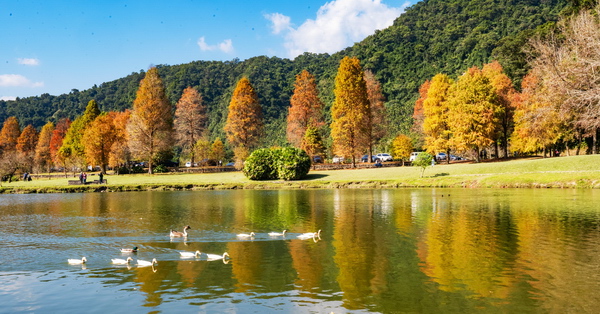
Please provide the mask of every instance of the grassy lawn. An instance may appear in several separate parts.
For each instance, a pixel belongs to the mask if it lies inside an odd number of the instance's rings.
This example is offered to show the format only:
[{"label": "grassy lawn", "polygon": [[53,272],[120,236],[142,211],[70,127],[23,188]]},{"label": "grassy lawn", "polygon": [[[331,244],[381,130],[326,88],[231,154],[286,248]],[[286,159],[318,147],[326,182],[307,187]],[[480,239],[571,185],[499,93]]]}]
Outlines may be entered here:
[{"label": "grassy lawn", "polygon": [[[109,185],[68,186],[67,181],[78,179],[74,177],[33,180],[29,182],[21,181],[3,183],[0,192],[9,193],[64,192],[80,192],[104,190],[115,191],[170,189],[218,189],[247,188],[264,189],[297,188],[390,187],[471,187],[475,188],[492,187],[517,187],[600,188],[600,154],[568,157],[524,159],[481,163],[477,164],[473,163],[439,164],[426,169],[422,179],[420,168],[412,167],[391,167],[322,171],[311,171],[307,179],[298,181],[250,181],[240,172],[204,173],[191,174],[191,173],[117,175],[105,175]],[[94,175],[90,175],[88,181],[98,178]]]}]

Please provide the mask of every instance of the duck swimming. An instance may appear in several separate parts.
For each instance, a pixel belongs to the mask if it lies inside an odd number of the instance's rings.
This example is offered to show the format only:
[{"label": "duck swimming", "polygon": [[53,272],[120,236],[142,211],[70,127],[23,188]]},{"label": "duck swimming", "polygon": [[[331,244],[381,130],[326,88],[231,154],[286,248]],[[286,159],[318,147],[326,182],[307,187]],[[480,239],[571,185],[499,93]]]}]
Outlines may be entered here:
[{"label": "duck swimming", "polygon": [[123,265],[124,264],[128,264],[134,260],[130,257],[127,257],[127,259],[121,259],[115,258],[117,259],[111,259],[112,263],[115,264],[119,264]]},{"label": "duck swimming", "polygon": [[201,254],[207,258],[207,260],[211,261],[223,259],[224,260],[227,258],[229,258],[229,254],[226,252],[222,254],[224,255],[213,254],[205,253]]},{"label": "duck swimming", "polygon": [[202,254],[201,253],[200,251],[192,252],[183,251],[179,252],[182,258],[189,258],[198,257]]},{"label": "duck swimming", "polygon": [[300,235],[297,236],[297,238],[304,239],[306,239],[318,237],[320,238],[320,235],[321,231],[319,228],[318,232],[314,232],[304,233]]},{"label": "duck swimming", "polygon": [[137,245],[136,247],[130,248],[122,248],[119,250],[123,253],[137,253],[138,249]]},{"label": "duck swimming", "polygon": [[81,259],[68,259],[68,263],[76,265],[85,264],[87,261],[86,257],[82,257]]},{"label": "duck swimming", "polygon": [[256,235],[255,234],[254,232],[249,233],[251,234],[240,233],[242,234],[237,234],[237,237],[242,238],[252,238]]},{"label": "duck swimming", "polygon": [[170,237],[187,237],[187,230],[188,230],[192,228],[188,225],[183,228],[183,232],[179,232],[171,229],[170,232]]},{"label": "duck swimming", "polygon": [[282,230],[284,231],[280,233],[276,232],[269,232],[268,235],[271,236],[285,236],[285,233],[288,231],[286,230]]},{"label": "duck swimming", "polygon": [[138,267],[151,266],[153,266],[158,263],[157,262],[156,258],[153,258],[152,261],[139,260],[138,258],[137,263]]}]

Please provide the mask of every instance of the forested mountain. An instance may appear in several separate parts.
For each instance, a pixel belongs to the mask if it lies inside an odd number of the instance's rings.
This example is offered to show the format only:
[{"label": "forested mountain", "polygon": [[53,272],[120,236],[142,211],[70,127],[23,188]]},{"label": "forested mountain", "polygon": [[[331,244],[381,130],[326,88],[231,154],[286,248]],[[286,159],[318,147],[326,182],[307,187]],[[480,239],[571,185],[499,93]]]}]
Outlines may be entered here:
[{"label": "forested mountain", "polygon": [[[525,57],[519,50],[536,27],[558,20],[560,12],[569,7],[566,0],[424,0],[410,7],[389,28],[379,31],[353,46],[332,55],[306,53],[293,60],[261,56],[242,61],[199,61],[178,65],[158,65],[159,72],[165,84],[169,100],[175,104],[187,86],[198,88],[208,109],[208,120],[211,137],[224,137],[223,128],[231,95],[237,81],[243,76],[247,76],[259,96],[266,121],[266,145],[285,144],[285,119],[296,75],[305,68],[317,78],[321,98],[328,110],[333,102],[333,83],[339,62],[345,56],[357,56],[365,69],[371,69],[382,84],[389,116],[391,136],[408,131],[412,123],[412,110],[418,94],[418,87],[426,80],[441,72],[454,77],[474,65],[480,66],[494,59],[498,59],[514,82],[519,82],[525,72]],[[83,91],[73,90],[69,93],[57,96],[47,94],[10,101],[0,101],[0,123],[10,116],[17,116],[22,127],[32,123],[38,130],[49,120],[56,121],[63,117],[75,118],[83,112],[89,100],[95,99],[103,111],[120,111],[131,107],[140,81],[146,74],[142,71]]]}]

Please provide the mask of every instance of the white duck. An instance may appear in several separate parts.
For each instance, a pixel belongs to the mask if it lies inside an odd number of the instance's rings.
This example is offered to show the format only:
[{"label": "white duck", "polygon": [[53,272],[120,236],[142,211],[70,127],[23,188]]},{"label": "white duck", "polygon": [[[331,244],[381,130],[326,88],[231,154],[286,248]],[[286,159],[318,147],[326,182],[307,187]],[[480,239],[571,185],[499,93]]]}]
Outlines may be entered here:
[{"label": "white duck", "polygon": [[86,257],[82,257],[81,259],[68,259],[68,263],[70,264],[77,265],[85,264],[87,261]]},{"label": "white duck", "polygon": [[200,251],[192,252],[183,251],[179,252],[182,258],[191,258],[196,257],[196,258],[200,256],[201,254],[201,252]]},{"label": "white duck", "polygon": [[310,232],[301,234],[297,236],[297,238],[304,239],[308,239],[317,237],[320,238],[320,235],[321,231],[319,228],[318,232]]},{"label": "white duck", "polygon": [[188,225],[183,228],[183,232],[176,231],[171,229],[170,232],[170,237],[187,237],[187,230],[191,229],[192,228]]},{"label": "white duck", "polygon": [[204,253],[203,252],[202,256],[208,258],[206,259],[210,261],[219,260],[221,259],[225,260],[230,257],[229,256],[229,255],[226,251],[223,255]]},{"label": "white duck", "polygon": [[280,233],[276,232],[269,232],[268,235],[271,236],[275,237],[276,236],[285,236],[285,233],[288,231],[286,230],[282,230],[284,231]]},{"label": "white duck", "polygon": [[242,234],[237,234],[237,237],[240,238],[254,238],[255,234],[254,232],[249,233],[251,234],[240,233]]},{"label": "white duck", "polygon": [[134,260],[130,257],[127,257],[127,259],[117,259],[119,258],[111,259],[111,260],[113,264],[127,265]]},{"label": "white duck", "polygon": [[137,263],[137,265],[138,267],[153,266],[156,264],[157,264],[157,262],[156,258],[153,258],[152,261],[139,260],[138,258]]}]

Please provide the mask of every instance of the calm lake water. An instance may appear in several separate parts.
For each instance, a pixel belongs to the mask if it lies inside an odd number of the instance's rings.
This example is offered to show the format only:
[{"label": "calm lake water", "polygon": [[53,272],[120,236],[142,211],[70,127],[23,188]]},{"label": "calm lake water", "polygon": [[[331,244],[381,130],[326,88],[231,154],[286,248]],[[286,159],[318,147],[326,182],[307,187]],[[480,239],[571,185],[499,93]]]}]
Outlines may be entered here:
[{"label": "calm lake water", "polygon": [[[18,195],[0,195],[0,312],[171,313],[263,313],[276,312],[299,313],[355,313],[370,312],[393,313],[463,313],[476,312],[509,313],[595,313],[600,306],[600,190],[488,190],[456,189],[398,189],[394,190],[302,190],[256,191],[249,190]],[[230,260],[181,259],[178,251],[197,251],[218,254],[229,252]],[[158,260],[158,265],[150,267],[111,265],[111,258],[127,258]],[[168,237],[169,229],[182,230],[184,225],[191,225],[187,239]],[[297,239],[298,234],[322,229],[320,239]],[[66,259],[83,257],[88,259],[86,266],[68,264]],[[122,254],[119,248],[139,246],[137,254]],[[238,239],[236,233],[256,232],[255,239]],[[269,237],[267,232],[289,230],[285,237]]]}]

